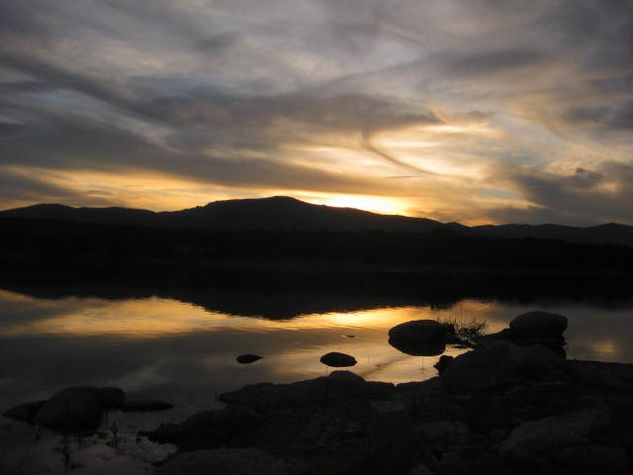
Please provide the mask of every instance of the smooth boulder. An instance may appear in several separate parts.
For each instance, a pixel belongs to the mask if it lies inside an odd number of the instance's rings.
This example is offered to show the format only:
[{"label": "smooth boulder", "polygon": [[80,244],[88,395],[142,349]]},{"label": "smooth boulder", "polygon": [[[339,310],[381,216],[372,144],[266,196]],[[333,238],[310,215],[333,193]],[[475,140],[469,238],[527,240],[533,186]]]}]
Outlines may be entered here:
[{"label": "smooth boulder", "polygon": [[389,344],[400,351],[404,353],[416,356],[434,356],[444,353],[447,341],[447,337],[453,333],[453,328],[449,325],[440,323],[434,320],[418,320],[406,322],[398,325],[389,330]]},{"label": "smooth boulder", "polygon": [[460,392],[476,391],[506,385],[514,379],[516,364],[512,359],[508,345],[504,342],[492,342],[488,345],[460,355],[451,360],[440,376],[440,380],[443,388],[449,391]]},{"label": "smooth boulder", "polygon": [[540,311],[535,311],[522,314],[514,318],[510,323],[510,330],[513,335],[524,340],[547,339],[551,338],[556,339],[562,338],[562,334],[566,330],[568,322],[567,318],[562,315]]},{"label": "smooth boulder", "polygon": [[336,352],[331,352],[324,355],[320,358],[320,362],[328,366],[333,367],[348,367],[355,366],[357,363],[356,359],[352,356],[344,353]]},{"label": "smooth boulder", "polygon": [[103,411],[106,407],[102,393],[98,388],[87,387],[72,387],[57,393],[44,403],[34,417],[34,423],[58,431],[92,431],[99,427]]},{"label": "smooth boulder", "polygon": [[124,403],[121,408],[121,412],[146,412],[168,410],[174,407],[171,403],[159,400],[129,400]]}]

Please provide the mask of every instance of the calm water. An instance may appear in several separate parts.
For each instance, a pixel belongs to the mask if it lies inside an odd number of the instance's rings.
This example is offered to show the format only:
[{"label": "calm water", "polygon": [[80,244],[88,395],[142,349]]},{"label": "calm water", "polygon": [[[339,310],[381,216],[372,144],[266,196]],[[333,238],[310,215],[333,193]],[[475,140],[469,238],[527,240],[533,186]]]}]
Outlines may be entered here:
[{"label": "calm water", "polygon": [[[496,301],[462,300],[445,308],[412,306],[307,314],[283,320],[225,314],[180,300],[159,297],[107,299],[90,297],[40,298],[0,289],[0,410],[16,403],[46,397],[58,389],[80,384],[119,386],[140,397],[164,398],[178,405],[194,408],[214,406],[216,394],[256,381],[289,382],[325,374],[326,369],[319,361],[320,356],[329,351],[341,351],[354,355],[360,363],[353,370],[367,379],[398,382],[426,379],[435,375],[433,365],[439,357],[414,357],[399,352],[387,343],[387,330],[396,324],[413,319],[453,317],[463,321],[485,320],[490,331],[500,330],[518,313],[540,309],[561,313],[569,317],[570,325],[567,334],[569,357],[610,361],[633,362],[633,301],[614,304],[561,301],[540,302],[525,304]],[[250,366],[237,365],[234,357],[246,352],[262,354],[266,358]],[[447,354],[455,354],[460,350],[448,349]]]}]

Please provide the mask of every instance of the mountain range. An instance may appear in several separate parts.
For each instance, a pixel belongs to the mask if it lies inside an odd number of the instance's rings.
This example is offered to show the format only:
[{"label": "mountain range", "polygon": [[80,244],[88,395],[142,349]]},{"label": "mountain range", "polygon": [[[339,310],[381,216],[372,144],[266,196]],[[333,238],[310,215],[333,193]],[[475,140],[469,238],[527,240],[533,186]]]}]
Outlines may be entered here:
[{"label": "mountain range", "polygon": [[445,230],[466,235],[513,238],[560,239],[573,242],[602,244],[606,243],[633,246],[633,226],[613,223],[587,227],[579,227],[551,224],[534,225],[518,224],[467,226],[457,223],[444,223],[430,219],[378,214],[351,208],[342,208],[311,204],[290,197],[277,196],[268,198],[215,201],[206,205],[178,211],[155,212],[147,210],[116,207],[103,208],[73,207],[57,204],[41,204],[8,210],[0,211],[0,218],[15,218],[154,227],[161,228],[183,228],[234,231],[263,230],[292,231],[392,231],[426,233],[436,230]]}]

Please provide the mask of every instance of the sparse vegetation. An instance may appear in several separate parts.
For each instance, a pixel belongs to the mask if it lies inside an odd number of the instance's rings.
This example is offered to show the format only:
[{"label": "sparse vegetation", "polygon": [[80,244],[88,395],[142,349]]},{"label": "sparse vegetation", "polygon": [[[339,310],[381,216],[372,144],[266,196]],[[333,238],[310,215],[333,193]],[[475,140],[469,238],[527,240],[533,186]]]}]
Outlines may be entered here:
[{"label": "sparse vegetation", "polygon": [[478,321],[474,319],[466,320],[462,318],[459,319],[455,317],[446,317],[438,320],[439,323],[452,329],[451,333],[453,334],[470,345],[474,345],[486,332],[488,326],[487,322],[482,321]]}]

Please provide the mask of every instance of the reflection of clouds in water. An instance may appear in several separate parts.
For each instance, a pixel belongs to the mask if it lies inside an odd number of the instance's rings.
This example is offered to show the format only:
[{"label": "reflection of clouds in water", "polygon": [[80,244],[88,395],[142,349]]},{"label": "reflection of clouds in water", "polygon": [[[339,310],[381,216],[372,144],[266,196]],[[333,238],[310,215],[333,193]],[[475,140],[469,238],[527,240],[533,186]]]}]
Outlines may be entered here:
[{"label": "reflection of clouds in water", "polygon": [[[46,396],[58,389],[76,384],[119,385],[140,396],[165,398],[175,403],[212,407],[218,393],[261,381],[288,382],[324,375],[326,371],[318,358],[328,351],[340,351],[354,355],[359,362],[352,370],[368,379],[400,382],[425,379],[436,374],[433,365],[439,357],[415,357],[402,354],[387,343],[387,329],[405,321],[426,318],[455,318],[459,322],[483,320],[489,323],[488,332],[501,330],[516,314],[539,309],[565,314],[571,320],[567,334],[570,357],[614,361],[633,361],[633,351],[630,346],[633,305],[609,310],[576,303],[549,302],[541,305],[463,300],[448,308],[415,307],[381,308],[360,311],[313,314],[282,321],[226,315],[175,300],[158,298],[129,299],[69,298],[49,300],[0,291],[0,355],[5,364],[0,365],[0,406]],[[239,353],[260,353],[265,359],[247,367],[238,365],[234,359]],[[449,349],[447,354],[456,354],[462,350]]]}]

